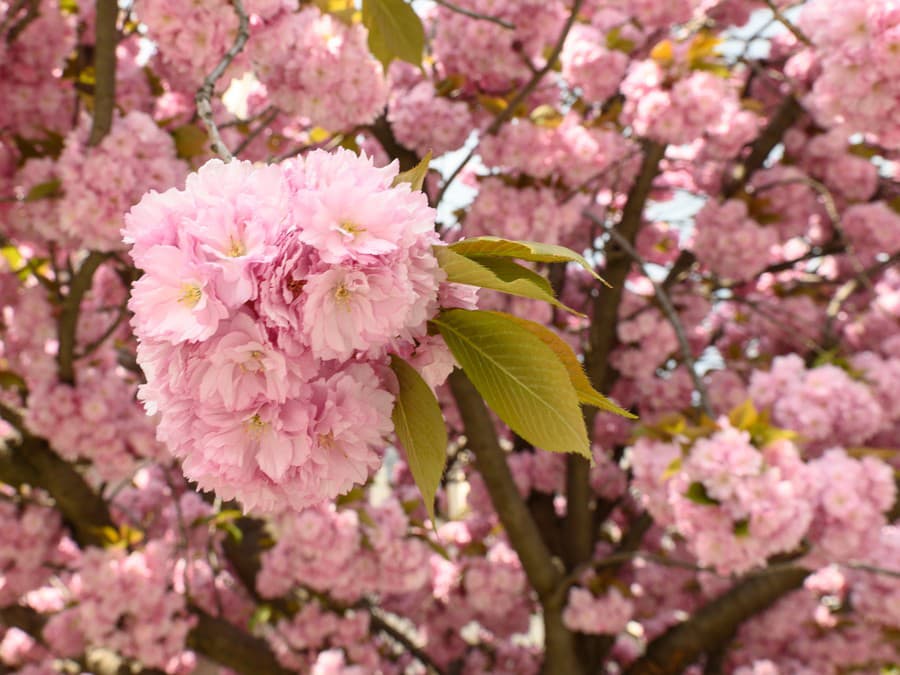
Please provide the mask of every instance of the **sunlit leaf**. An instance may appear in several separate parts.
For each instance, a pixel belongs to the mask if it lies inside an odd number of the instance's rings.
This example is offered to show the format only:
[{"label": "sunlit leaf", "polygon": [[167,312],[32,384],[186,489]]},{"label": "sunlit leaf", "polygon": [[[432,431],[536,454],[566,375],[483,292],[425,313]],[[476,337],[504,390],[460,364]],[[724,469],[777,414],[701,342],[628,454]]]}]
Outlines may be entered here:
[{"label": "sunlit leaf", "polygon": [[559,360],[564,366],[581,403],[591,405],[599,409],[631,419],[637,419],[637,416],[620,407],[611,401],[593,387],[590,382],[575,354],[567,343],[555,333],[544,325],[511,315],[503,314],[507,318],[514,321],[537,337],[552,350]]},{"label": "sunlit leaf", "polygon": [[399,382],[399,390],[394,407],[392,417],[397,438],[405,453],[410,471],[422,495],[429,517],[434,521],[434,502],[446,462],[446,450],[448,443],[447,431],[440,407],[430,387],[413,367],[401,358],[392,356],[391,367]]},{"label": "sunlit leaf", "polygon": [[368,31],[368,43],[370,51],[382,64],[385,71],[392,60],[399,59],[417,65],[421,65],[425,42],[425,34],[421,20],[411,6],[402,0],[362,0],[362,20]]},{"label": "sunlit leaf", "polygon": [[579,316],[585,316],[566,306],[555,298],[552,288],[548,280],[536,272],[505,258],[494,258],[475,256],[469,257],[453,252],[452,247],[436,246],[432,249],[439,263],[447,275],[447,281],[455,283],[465,284],[498,291],[522,297],[544,301]]},{"label": "sunlit leaf", "polygon": [[492,236],[484,236],[464,239],[449,246],[456,253],[470,257],[474,256],[495,257],[508,257],[537,262],[575,262],[591,273],[594,277],[602,282],[606,283],[594,270],[592,265],[581,255],[565,247],[537,242],[509,240]]},{"label": "sunlit leaf", "polygon": [[398,174],[393,181],[393,185],[395,186],[401,183],[409,183],[413,191],[421,191],[427,174],[432,157],[432,153],[430,150],[421,161],[413,168]]},{"label": "sunlit leaf", "polygon": [[481,395],[498,416],[516,433],[536,447],[555,452],[571,452],[592,459],[587,435],[577,395],[566,370],[552,350],[537,337],[506,315],[500,313],[453,309],[444,312],[431,321],[438,329],[456,359]]}]

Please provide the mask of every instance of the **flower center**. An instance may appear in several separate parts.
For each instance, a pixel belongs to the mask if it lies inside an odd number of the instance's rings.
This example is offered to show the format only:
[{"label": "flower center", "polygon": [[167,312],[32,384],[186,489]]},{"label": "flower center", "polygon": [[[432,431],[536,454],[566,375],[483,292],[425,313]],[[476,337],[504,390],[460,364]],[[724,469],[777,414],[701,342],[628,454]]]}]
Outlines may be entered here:
[{"label": "flower center", "polygon": [[266,370],[262,360],[265,355],[263,351],[259,350],[252,350],[248,355],[247,359],[240,363],[241,369],[246,372],[258,372]]},{"label": "flower center", "polygon": [[356,236],[366,231],[363,227],[350,221],[343,221],[338,228],[339,231],[346,235],[351,239],[355,239]]},{"label": "flower center", "polygon": [[195,307],[202,297],[202,290],[198,285],[185,283],[182,287],[178,302],[182,303],[191,308]]},{"label": "flower center", "polygon": [[259,440],[262,436],[269,425],[262,420],[259,414],[255,414],[245,422],[245,430],[252,440]]},{"label": "flower center", "polygon": [[345,284],[342,282],[337,287],[334,292],[334,296],[336,303],[345,307],[349,304],[352,294]]},{"label": "flower center", "polygon": [[230,245],[227,254],[230,257],[240,257],[246,255],[247,251],[245,246],[243,242],[231,236],[230,241]]}]

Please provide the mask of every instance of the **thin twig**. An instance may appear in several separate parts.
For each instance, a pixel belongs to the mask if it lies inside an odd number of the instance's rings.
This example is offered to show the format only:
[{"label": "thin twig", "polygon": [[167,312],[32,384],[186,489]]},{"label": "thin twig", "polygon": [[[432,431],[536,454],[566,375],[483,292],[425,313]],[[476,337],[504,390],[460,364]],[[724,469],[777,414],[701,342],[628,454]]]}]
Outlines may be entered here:
[{"label": "thin twig", "polygon": [[835,341],[833,327],[843,305],[858,289],[861,284],[871,287],[871,278],[886,269],[900,262],[900,252],[896,252],[885,260],[874,265],[842,284],[830,301],[826,309],[825,342],[829,343]]},{"label": "thin twig", "polygon": [[280,111],[276,108],[271,108],[268,114],[262,118],[258,126],[251,130],[234,151],[234,156],[239,156],[278,116]]},{"label": "thin twig", "polygon": [[75,355],[73,359],[78,360],[87,357],[99,348],[118,328],[128,313],[126,300],[118,309],[117,315],[115,319],[99,337],[85,347],[81,353]]},{"label": "thin twig", "polygon": [[208,74],[196,95],[195,100],[198,114],[206,127],[211,141],[211,146],[214,152],[225,161],[230,161],[233,156],[223,141],[213,116],[211,100],[216,82],[221,78],[227,68],[242,50],[249,37],[249,21],[241,0],[230,0],[239,21],[238,30],[233,44],[212,71]]},{"label": "thin twig", "polygon": [[425,651],[413,641],[410,636],[387,620],[386,616],[381,609],[367,603],[367,609],[369,614],[371,627],[383,633],[399,644],[411,655],[429,670],[438,675],[443,675],[443,671]]},{"label": "thin twig", "polygon": [[788,31],[792,33],[797,40],[810,47],[814,45],[811,40],[792,22],[785,16],[773,0],[765,0],[766,5],[773,14],[776,20],[784,26]]},{"label": "thin twig", "polygon": [[[482,135],[496,135],[504,123],[514,115],[516,110],[535,89],[543,78],[554,66],[561,52],[566,39],[577,18],[579,12],[584,0],[575,0],[573,6],[559,37],[544,66],[535,73],[503,110],[498,113]],[[435,205],[439,204],[447,190],[460,173],[474,156],[478,148],[477,142],[444,182],[435,200]]]},{"label": "thin twig", "polygon": [[900,578],[900,570],[895,570],[883,568],[863,563],[846,563],[844,566],[850,569],[867,572],[869,573]]},{"label": "thin twig", "polygon": [[432,0],[437,4],[444,7],[450,11],[464,15],[473,19],[487,21],[498,25],[509,30],[514,30],[517,26],[499,17],[482,14],[459,6],[445,0]]},{"label": "thin twig", "polygon": [[696,369],[695,363],[686,333],[675,308],[667,293],[659,283],[655,281],[648,272],[646,262],[625,236],[618,232],[615,227],[609,227],[589,210],[585,209],[582,215],[604,228],[610,236],[640,267],[644,275],[651,283],[658,301],[675,332],[681,349],[683,360],[689,371],[695,388],[700,398],[701,406],[705,413],[711,417],[715,417],[705,385]]}]

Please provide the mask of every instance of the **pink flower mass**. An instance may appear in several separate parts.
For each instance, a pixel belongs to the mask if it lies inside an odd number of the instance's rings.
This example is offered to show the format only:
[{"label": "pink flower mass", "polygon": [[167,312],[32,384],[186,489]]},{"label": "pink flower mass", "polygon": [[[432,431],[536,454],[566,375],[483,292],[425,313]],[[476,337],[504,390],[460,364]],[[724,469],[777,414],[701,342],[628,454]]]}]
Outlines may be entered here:
[{"label": "pink flower mass", "polygon": [[900,0],[0,0],[0,675],[900,675]]},{"label": "pink flower mass", "polygon": [[392,188],[396,167],[377,168],[366,158],[342,150],[336,153],[316,152],[278,166],[255,167],[251,163],[211,160],[188,178],[184,190],[149,194],[127,215],[124,236],[144,274],[135,285],[130,302],[141,364],[148,376],[140,395],[147,408],[161,413],[158,435],[182,461],[186,474],[203,488],[240,501],[246,509],[273,511],[286,504],[299,509],[330,499],[360,483],[379,465],[381,448],[391,430],[392,394],[385,370],[387,355],[425,336],[425,323],[437,311],[437,292],[442,276],[430,247],[437,242],[433,214],[424,197],[404,184]]}]

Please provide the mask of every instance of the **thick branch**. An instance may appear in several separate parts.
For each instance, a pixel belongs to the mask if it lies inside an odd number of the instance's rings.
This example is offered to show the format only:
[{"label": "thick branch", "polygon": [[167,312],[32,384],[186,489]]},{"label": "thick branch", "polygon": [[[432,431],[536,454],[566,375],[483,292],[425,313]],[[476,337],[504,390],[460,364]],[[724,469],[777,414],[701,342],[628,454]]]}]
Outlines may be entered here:
[{"label": "thick branch", "polygon": [[115,106],[116,71],[116,59],[118,4],[117,0],[97,0],[96,7],[94,61],[95,79],[93,121],[88,145],[95,146],[108,134],[111,128]]},{"label": "thick branch", "polygon": [[[585,356],[585,369],[593,385],[601,391],[608,391],[612,383],[607,365],[610,354],[615,346],[618,309],[623,295],[625,282],[631,265],[631,259],[626,255],[616,255],[612,246],[607,246],[607,264],[603,274],[612,288],[599,294],[595,300],[588,345]],[[570,539],[570,558],[568,562],[570,569],[590,558],[594,544],[593,517],[590,509],[589,466],[587,461],[578,457],[570,457],[567,461],[567,509],[565,527]],[[665,145],[653,142],[646,142],[640,171],[628,195],[617,230],[626,241],[633,242],[641,225],[644,209],[665,152]],[[590,434],[592,430],[597,409],[585,406],[585,421]]]},{"label": "thick branch", "polygon": [[703,654],[713,651],[728,640],[737,630],[741,623],[769,607],[786,594],[800,587],[810,572],[796,567],[782,567],[764,571],[744,579],[726,593],[702,608],[687,621],[673,627],[651,642],[644,656],[632,664],[625,675],[675,675],[682,672]]},{"label": "thick branch", "polygon": [[449,384],[464,424],[468,446],[475,454],[478,470],[484,481],[496,512],[514,549],[517,553],[530,584],[536,592],[544,610],[545,640],[545,672],[578,675],[582,670],[576,655],[573,635],[562,624],[561,614],[565,596],[555,591],[562,581],[561,571],[554,562],[534,521],[515,484],[503,451],[498,442],[492,419],[480,395],[462,371],[457,370],[449,377]]},{"label": "thick branch", "polygon": [[750,146],[750,150],[745,160],[734,169],[731,179],[724,186],[723,195],[726,199],[732,197],[742,190],[755,173],[762,167],[773,149],[780,143],[785,133],[800,117],[803,112],[803,108],[794,96],[788,95],[773,114],[768,124]]},{"label": "thick branch", "polygon": [[193,607],[192,612],[197,618],[197,625],[188,633],[187,643],[188,647],[208,656],[218,663],[244,675],[288,675],[293,672],[281,666],[264,640],[251,635],[223,619],[211,616],[199,608]]},{"label": "thick branch", "polygon": [[13,485],[27,484],[45,489],[53,498],[63,517],[73,530],[76,539],[80,545],[103,545],[101,528],[114,525],[106,503],[71,465],[56,454],[43,439],[26,435],[20,444],[12,447],[4,444],[0,450],[0,480]]},{"label": "thick branch", "polygon": [[484,480],[494,507],[512,544],[519,556],[528,579],[540,598],[549,596],[561,579],[561,575],[552,558],[515,484],[503,451],[498,442],[492,419],[480,395],[462,371],[457,370],[449,378],[450,386],[464,424],[468,447],[474,452],[480,474]]}]

